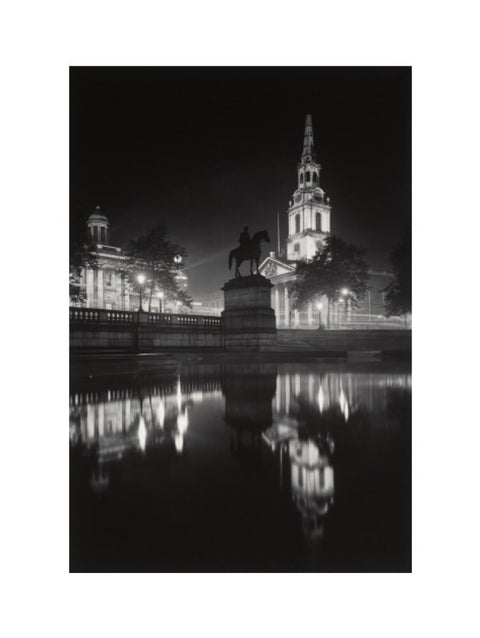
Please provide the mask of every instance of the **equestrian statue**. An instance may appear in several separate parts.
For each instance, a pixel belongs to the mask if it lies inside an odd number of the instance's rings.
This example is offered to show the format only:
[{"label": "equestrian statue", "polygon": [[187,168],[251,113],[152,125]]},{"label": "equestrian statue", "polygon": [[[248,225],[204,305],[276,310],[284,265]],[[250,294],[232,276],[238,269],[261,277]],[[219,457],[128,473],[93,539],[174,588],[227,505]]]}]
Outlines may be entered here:
[{"label": "equestrian statue", "polygon": [[267,231],[263,230],[256,233],[250,238],[248,227],[244,227],[244,229],[240,235],[239,240],[240,246],[237,248],[232,250],[229,255],[229,270],[232,267],[233,259],[235,259],[235,277],[238,278],[242,277],[239,268],[243,261],[250,261],[250,274],[253,275],[253,261],[256,265],[256,274],[259,274],[259,266],[261,251],[261,243],[262,241],[270,243],[270,239]]}]

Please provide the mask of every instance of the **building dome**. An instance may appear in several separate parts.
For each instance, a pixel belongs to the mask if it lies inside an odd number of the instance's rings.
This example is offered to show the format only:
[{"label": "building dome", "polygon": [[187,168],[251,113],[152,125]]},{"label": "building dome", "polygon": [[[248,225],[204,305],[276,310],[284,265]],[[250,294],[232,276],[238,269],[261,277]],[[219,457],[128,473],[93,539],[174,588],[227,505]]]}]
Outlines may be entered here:
[{"label": "building dome", "polygon": [[100,206],[96,206],[95,210],[89,217],[87,223],[92,240],[96,243],[107,244],[109,243],[109,222],[107,217],[103,215]]},{"label": "building dome", "polygon": [[108,218],[104,215],[102,213],[100,209],[100,206],[96,206],[95,212],[90,215],[88,219],[88,222],[101,222],[109,224],[108,223]]},{"label": "building dome", "polygon": [[108,219],[106,216],[95,213],[91,214],[88,219],[89,222],[96,221],[107,223],[108,223]]}]

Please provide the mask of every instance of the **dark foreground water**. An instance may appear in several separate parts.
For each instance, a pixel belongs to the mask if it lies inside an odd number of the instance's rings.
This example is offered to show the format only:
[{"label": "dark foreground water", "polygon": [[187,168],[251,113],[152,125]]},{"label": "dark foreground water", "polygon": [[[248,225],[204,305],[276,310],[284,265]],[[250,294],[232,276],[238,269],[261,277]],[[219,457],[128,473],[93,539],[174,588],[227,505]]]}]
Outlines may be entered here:
[{"label": "dark foreground water", "polygon": [[70,571],[411,571],[411,377],[408,365],[386,364],[309,363],[304,364],[224,364],[197,366],[148,379],[124,381],[118,379],[86,385],[72,383],[70,405]]}]

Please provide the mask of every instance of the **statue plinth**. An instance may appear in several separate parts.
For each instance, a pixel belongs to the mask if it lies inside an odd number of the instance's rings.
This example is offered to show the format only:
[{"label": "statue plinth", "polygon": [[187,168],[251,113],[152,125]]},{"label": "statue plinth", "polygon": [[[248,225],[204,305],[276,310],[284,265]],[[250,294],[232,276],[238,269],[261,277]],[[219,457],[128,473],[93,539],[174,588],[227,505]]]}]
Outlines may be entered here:
[{"label": "statue plinth", "polygon": [[269,280],[260,275],[252,275],[252,276],[233,279],[227,282],[222,289],[225,297],[225,309],[222,313],[225,345],[226,350],[235,351],[265,351],[272,350],[276,343],[276,324],[274,311],[271,307],[271,291],[272,285]]}]

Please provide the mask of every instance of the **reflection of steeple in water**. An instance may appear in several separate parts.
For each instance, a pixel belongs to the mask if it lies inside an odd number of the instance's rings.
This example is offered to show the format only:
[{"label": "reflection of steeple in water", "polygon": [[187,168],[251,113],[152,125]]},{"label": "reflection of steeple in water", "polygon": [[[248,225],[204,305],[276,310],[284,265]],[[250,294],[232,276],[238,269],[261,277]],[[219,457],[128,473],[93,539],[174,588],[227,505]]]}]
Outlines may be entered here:
[{"label": "reflection of steeple in water", "polygon": [[291,482],[292,496],[302,516],[302,524],[304,532],[309,539],[319,538],[323,535],[324,519],[334,501],[334,471],[327,456],[320,453],[319,448],[313,440],[301,441],[297,439],[289,441],[289,452],[291,468]]}]

